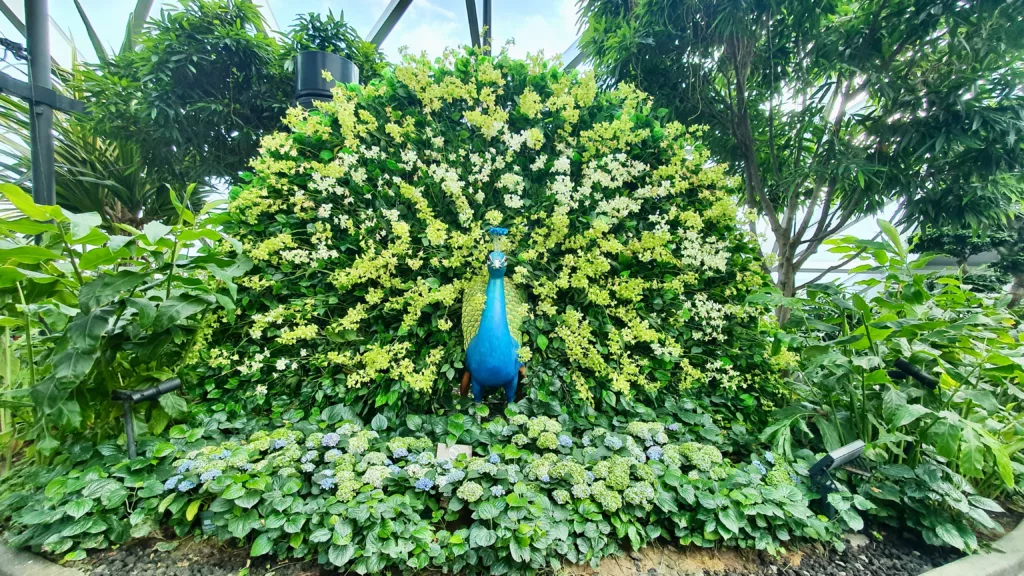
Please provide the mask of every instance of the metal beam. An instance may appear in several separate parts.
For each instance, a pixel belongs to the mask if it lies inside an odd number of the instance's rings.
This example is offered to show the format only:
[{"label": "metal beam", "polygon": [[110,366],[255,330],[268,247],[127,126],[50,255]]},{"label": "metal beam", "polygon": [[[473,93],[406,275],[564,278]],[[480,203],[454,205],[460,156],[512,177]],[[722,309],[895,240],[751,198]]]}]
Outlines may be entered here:
[{"label": "metal beam", "polygon": [[390,33],[401,18],[410,5],[413,0],[391,0],[387,7],[369,33],[369,41],[376,46],[380,46]]},{"label": "metal beam", "polygon": [[476,48],[480,48],[480,33],[476,5],[476,0],[466,0],[466,6],[472,46]]},{"label": "metal beam", "polygon": [[567,71],[574,69],[584,62],[586,60],[586,56],[584,52],[580,50],[579,43],[581,39],[579,36],[562,54],[561,58],[562,58],[563,69]]},{"label": "metal beam", "polygon": [[[53,111],[50,106],[33,98],[30,102],[30,134],[33,200],[40,205],[56,205],[54,173]],[[29,57],[29,74],[30,90],[40,92],[51,89],[51,61],[49,39],[49,23],[48,0],[25,0],[25,15],[27,49]]]},{"label": "metal beam", "polygon": [[492,31],[492,0],[483,0],[483,40],[484,50],[486,54],[492,54],[492,40],[493,36]]},{"label": "metal beam", "polygon": [[65,112],[86,113],[84,102],[67,97],[51,89],[43,89],[37,86],[34,88],[28,83],[20,80],[0,71],[0,93],[10,94],[28,102],[34,101]]}]

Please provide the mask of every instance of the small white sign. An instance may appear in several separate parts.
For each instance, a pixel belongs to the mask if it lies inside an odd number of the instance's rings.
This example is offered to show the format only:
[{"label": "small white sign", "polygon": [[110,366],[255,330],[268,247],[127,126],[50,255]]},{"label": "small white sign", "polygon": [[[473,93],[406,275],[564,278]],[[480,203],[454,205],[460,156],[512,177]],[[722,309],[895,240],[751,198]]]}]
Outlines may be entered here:
[{"label": "small white sign", "polygon": [[472,457],[472,447],[468,445],[460,445],[458,444],[450,446],[440,443],[437,445],[436,458],[439,459],[443,459],[453,461],[457,458],[459,454],[465,454],[467,458]]}]

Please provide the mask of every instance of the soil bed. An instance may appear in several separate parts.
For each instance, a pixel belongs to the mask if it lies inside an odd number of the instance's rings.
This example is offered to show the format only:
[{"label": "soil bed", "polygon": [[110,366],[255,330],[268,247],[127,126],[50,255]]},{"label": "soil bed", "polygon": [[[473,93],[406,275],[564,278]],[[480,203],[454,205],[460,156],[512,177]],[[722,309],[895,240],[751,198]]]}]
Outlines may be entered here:
[{"label": "soil bed", "polygon": [[[569,576],[824,576],[915,576],[958,559],[962,555],[953,549],[928,546],[918,539],[885,532],[881,541],[860,536],[860,545],[850,545],[842,554],[823,546],[806,546],[779,559],[749,551],[704,549],[694,548],[679,550],[667,546],[651,545],[639,551],[604,559],[597,570],[586,566],[567,566],[563,573]],[[92,576],[237,576],[247,567],[249,576],[326,576],[338,573],[313,562],[285,562],[263,559],[249,559],[246,550],[218,544],[213,540],[197,541],[188,538],[173,550],[162,551],[157,548],[161,541],[148,538],[113,551],[97,553],[73,566]]]}]

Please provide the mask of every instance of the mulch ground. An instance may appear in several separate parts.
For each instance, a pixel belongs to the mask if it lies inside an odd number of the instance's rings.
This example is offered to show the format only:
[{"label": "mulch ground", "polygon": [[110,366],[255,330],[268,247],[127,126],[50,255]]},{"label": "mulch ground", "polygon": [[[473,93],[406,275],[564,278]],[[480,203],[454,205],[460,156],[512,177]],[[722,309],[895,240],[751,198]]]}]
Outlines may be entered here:
[{"label": "mulch ground", "polygon": [[[775,558],[756,552],[725,549],[673,548],[669,546],[652,545],[638,551],[604,559],[597,570],[586,566],[567,566],[562,573],[568,576],[898,576],[916,576],[962,557],[953,549],[928,546],[919,539],[890,532],[880,532],[881,540],[871,536],[855,536],[855,542],[840,553],[827,546],[805,546],[787,555]],[[212,540],[198,541],[186,539],[172,550],[160,550],[161,540],[147,539],[111,551],[91,553],[89,559],[75,563],[75,567],[92,576],[241,576],[247,568],[249,576],[326,576],[338,573],[311,562],[280,562],[273,560],[249,558],[246,550],[219,544]],[[1005,524],[1012,528],[1020,519],[1019,515],[1007,516]]]}]

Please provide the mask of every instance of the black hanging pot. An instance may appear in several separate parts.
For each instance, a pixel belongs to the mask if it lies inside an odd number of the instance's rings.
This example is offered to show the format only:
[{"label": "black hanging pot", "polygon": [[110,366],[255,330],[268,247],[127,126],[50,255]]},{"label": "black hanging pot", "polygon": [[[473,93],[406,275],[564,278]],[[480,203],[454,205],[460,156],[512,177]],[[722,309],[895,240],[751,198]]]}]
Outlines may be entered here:
[{"label": "black hanging pot", "polygon": [[[349,60],[333,53],[318,51],[304,51],[297,54],[295,62],[296,81],[294,97],[297,103],[307,108],[312,107],[312,102],[316,100],[331,100],[331,95],[330,91],[336,82],[347,83],[359,83],[359,71],[357,66]],[[330,82],[324,79],[323,73],[326,69],[334,79]]]}]

